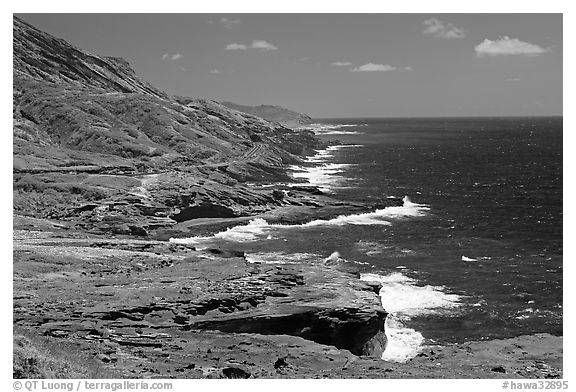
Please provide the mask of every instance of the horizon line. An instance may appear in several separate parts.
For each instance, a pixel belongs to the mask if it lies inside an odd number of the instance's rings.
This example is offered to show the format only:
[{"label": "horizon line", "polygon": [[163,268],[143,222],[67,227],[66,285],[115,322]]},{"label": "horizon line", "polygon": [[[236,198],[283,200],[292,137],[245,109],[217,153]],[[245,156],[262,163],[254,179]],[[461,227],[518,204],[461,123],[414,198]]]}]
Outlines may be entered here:
[{"label": "horizon line", "polygon": [[548,114],[544,115],[449,115],[415,116],[347,116],[329,117],[327,116],[317,117],[309,116],[314,120],[341,119],[425,119],[448,118],[540,118],[559,117],[563,117],[563,114]]}]

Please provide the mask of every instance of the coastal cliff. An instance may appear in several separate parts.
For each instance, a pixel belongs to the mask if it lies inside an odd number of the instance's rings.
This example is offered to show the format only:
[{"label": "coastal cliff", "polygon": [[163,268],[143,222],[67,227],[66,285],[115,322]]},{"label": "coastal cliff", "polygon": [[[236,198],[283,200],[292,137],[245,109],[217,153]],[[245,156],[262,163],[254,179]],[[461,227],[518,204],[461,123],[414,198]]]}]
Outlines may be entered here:
[{"label": "coastal cliff", "polygon": [[297,190],[294,198],[279,197],[270,190],[255,190],[245,185],[245,181],[288,180],[283,166],[300,161],[299,157],[319,146],[319,142],[312,132],[292,130],[256,117],[232,111],[213,101],[170,96],[138,78],[125,60],[101,57],[87,53],[36,29],[18,18],[14,18],[13,155],[15,213],[42,218],[53,218],[71,221],[84,230],[116,234],[149,233],[161,227],[169,227],[183,220],[191,208],[193,217],[213,217],[215,211],[226,211],[229,216],[249,215],[255,210],[268,210],[285,205],[299,204]]},{"label": "coastal cliff", "polygon": [[[328,352],[353,358],[359,355],[381,356],[385,345],[384,322],[386,315],[373,284],[360,281],[356,273],[318,263],[314,265],[294,265],[249,263],[240,251],[223,249],[200,250],[164,241],[172,236],[184,236],[242,221],[260,214],[271,214],[271,219],[310,220],[310,208],[331,216],[340,213],[339,204],[314,188],[258,187],[245,182],[291,180],[284,169],[321,144],[311,131],[296,131],[255,116],[230,109],[214,101],[170,96],[139,78],[125,60],[89,54],[14,17],[13,101],[14,241],[14,327],[19,332],[16,347],[24,347],[41,338],[46,346],[64,344],[89,353],[107,369],[128,378],[154,375],[191,377],[224,376],[237,365],[217,366],[197,351],[204,343],[216,350],[224,343],[239,349],[228,351],[232,358],[244,355],[239,347],[293,343],[313,358]],[[19,362],[26,353],[16,350],[14,375],[30,376]],[[285,367],[280,360],[274,371]]]},{"label": "coastal cliff", "polygon": [[[379,283],[360,281],[358,269],[342,260],[327,264],[323,259],[304,263],[288,262],[281,256],[265,262],[254,262],[242,250],[212,246],[200,249],[168,239],[211,234],[261,218],[271,223],[296,224],[373,210],[374,204],[341,202],[311,186],[278,184],[293,181],[285,166],[300,162],[302,156],[324,146],[312,132],[289,129],[286,124],[300,125],[311,121],[308,116],[266,105],[254,109],[187,97],[173,97],[140,79],[124,59],[93,55],[14,17],[13,100],[13,276],[14,378],[260,378],[513,377],[557,377],[561,364],[555,356],[562,339],[546,335],[491,342],[475,342],[425,350],[406,365],[380,360],[387,343],[384,323],[387,313],[380,304]],[[538,344],[547,347],[526,358],[522,349]],[[401,200],[387,199],[376,206],[401,205]],[[542,357],[554,366],[540,366]]]}]

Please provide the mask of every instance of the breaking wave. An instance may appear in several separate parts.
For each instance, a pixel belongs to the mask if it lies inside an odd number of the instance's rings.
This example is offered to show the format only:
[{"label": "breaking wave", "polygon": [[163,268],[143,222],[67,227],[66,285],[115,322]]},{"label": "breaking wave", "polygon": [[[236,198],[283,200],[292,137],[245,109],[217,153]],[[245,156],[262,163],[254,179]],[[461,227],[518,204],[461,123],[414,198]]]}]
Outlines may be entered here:
[{"label": "breaking wave", "polygon": [[339,227],[349,225],[375,225],[388,226],[392,224],[389,220],[399,219],[407,217],[416,217],[425,215],[430,207],[412,202],[405,196],[403,206],[393,207],[388,207],[368,213],[345,215],[341,215],[331,219],[318,219],[302,224],[287,225],[283,224],[271,224],[261,218],[257,218],[249,221],[248,225],[241,225],[232,227],[211,236],[197,236],[188,238],[170,239],[171,242],[192,244],[199,245],[219,240],[223,240],[231,242],[251,242],[265,239],[273,234],[277,234],[283,230],[289,230],[322,227]]},{"label": "breaking wave", "polygon": [[326,164],[323,164],[319,166],[308,167],[300,166],[292,166],[291,169],[293,171],[292,176],[297,179],[304,179],[311,185],[316,186],[322,190],[329,192],[331,191],[330,185],[331,186],[337,185],[349,179],[338,174],[344,172],[344,169],[350,166],[349,164],[339,164],[330,163]]},{"label": "breaking wave", "polygon": [[417,285],[417,281],[399,272],[395,272],[388,275],[384,275],[371,273],[361,274],[361,279],[367,281],[376,281],[382,284],[380,292],[381,301],[384,308],[389,313],[385,325],[385,333],[387,337],[387,345],[382,357],[386,361],[405,362],[417,355],[425,341],[422,334],[415,330],[407,327],[406,323],[411,317],[445,312],[460,305],[460,295],[444,293],[444,287],[427,285],[423,286]]},{"label": "breaking wave", "polygon": [[413,329],[405,327],[402,323],[396,316],[389,314],[386,319],[385,324],[385,331],[387,340],[386,348],[381,358],[386,361],[399,362],[403,363],[406,362],[417,355],[424,342],[424,338],[422,334]]},{"label": "breaking wave", "polygon": [[395,272],[389,275],[370,274],[362,274],[361,280],[376,281],[381,282],[383,286],[379,293],[384,307],[388,312],[409,317],[436,313],[448,308],[452,308],[458,305],[460,297],[455,294],[448,294],[444,292],[442,287],[429,285],[419,286],[416,280],[406,276],[399,272]]},{"label": "breaking wave", "polygon": [[307,166],[293,165],[289,168],[292,172],[292,176],[297,179],[304,179],[311,185],[316,186],[320,189],[326,192],[331,192],[331,188],[350,179],[339,174],[345,171],[345,169],[353,165],[349,164],[326,163],[326,161],[333,156],[333,152],[346,148],[361,147],[362,145],[351,145],[340,145],[330,146],[325,149],[317,150],[315,155],[307,157],[305,162],[309,164],[321,164],[319,165]]},{"label": "breaking wave", "polygon": [[311,253],[295,253],[273,252],[259,252],[257,253],[246,253],[245,258],[248,263],[275,264],[292,264],[304,262],[309,261],[317,261],[320,257],[319,255]]},{"label": "breaking wave", "polygon": [[353,128],[368,125],[366,124],[311,124],[301,128],[313,131],[317,135],[336,135],[359,134],[364,134],[362,132],[347,130],[344,128]]}]

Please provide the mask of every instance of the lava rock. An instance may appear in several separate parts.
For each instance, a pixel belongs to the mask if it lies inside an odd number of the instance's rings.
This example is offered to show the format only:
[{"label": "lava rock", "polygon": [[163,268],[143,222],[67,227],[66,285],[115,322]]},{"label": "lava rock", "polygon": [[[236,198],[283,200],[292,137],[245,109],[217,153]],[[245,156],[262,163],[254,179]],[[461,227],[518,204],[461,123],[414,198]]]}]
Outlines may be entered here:
[{"label": "lava rock", "polygon": [[490,370],[493,372],[504,373],[506,373],[506,369],[503,366],[499,365],[499,366],[494,367]]},{"label": "lava rock", "polygon": [[280,357],[275,361],[274,366],[275,369],[279,369],[288,366],[288,364],[285,357]]},{"label": "lava rock", "polygon": [[225,378],[232,379],[246,379],[251,377],[251,373],[243,369],[236,367],[228,367],[223,369],[222,370],[222,374],[223,374]]}]

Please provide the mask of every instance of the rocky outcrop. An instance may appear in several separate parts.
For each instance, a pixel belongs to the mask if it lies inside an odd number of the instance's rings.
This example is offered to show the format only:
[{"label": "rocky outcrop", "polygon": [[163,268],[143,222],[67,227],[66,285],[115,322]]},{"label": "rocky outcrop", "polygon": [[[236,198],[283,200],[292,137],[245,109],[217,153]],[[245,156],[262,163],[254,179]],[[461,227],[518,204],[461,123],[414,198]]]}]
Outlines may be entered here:
[{"label": "rocky outcrop", "polygon": [[386,314],[382,308],[378,297],[369,285],[348,274],[322,264],[310,266],[302,265],[276,266],[270,280],[289,287],[290,290],[275,292],[262,303],[248,312],[225,312],[221,314],[214,314],[191,317],[186,329],[214,329],[224,332],[234,332],[300,336],[308,340],[348,350],[357,355],[372,355],[380,358],[386,341],[382,331]]},{"label": "rocky outcrop", "polygon": [[[101,376],[120,378],[419,378],[562,378],[562,338],[544,334],[509,339],[467,343],[426,348],[406,365],[383,361],[378,357],[385,343],[382,323],[385,313],[378,304],[378,284],[360,281],[353,273],[341,272],[339,265],[327,266],[321,262],[304,265],[246,263],[242,253],[227,249],[196,250],[192,247],[162,241],[102,238],[71,230],[54,221],[15,217],[13,308],[16,350],[14,377],[47,377],[52,375],[27,365],[47,363],[62,377],[96,377],[86,370],[96,368]],[[81,353],[72,369],[66,356],[68,352]]]},{"label": "rocky outcrop", "polygon": [[[357,355],[381,356],[384,319],[386,314],[373,287],[355,276],[319,261],[315,264],[304,265],[264,264],[246,262],[242,253],[216,249],[197,251],[190,247],[158,241],[110,240],[91,238],[76,238],[64,239],[53,231],[31,236],[28,231],[15,230],[15,287],[14,320],[19,327],[36,328],[42,335],[74,341],[98,341],[100,345],[120,347],[124,350],[159,349],[170,354],[175,336],[194,336],[201,331],[217,331],[230,334],[288,335],[347,350]],[[38,261],[42,260],[41,272],[30,273]]]},{"label": "rocky outcrop", "polygon": [[171,218],[177,222],[181,222],[193,219],[202,218],[228,218],[237,216],[232,209],[218,204],[208,203],[201,203],[201,204],[189,206],[182,209],[178,213],[171,216]]}]

